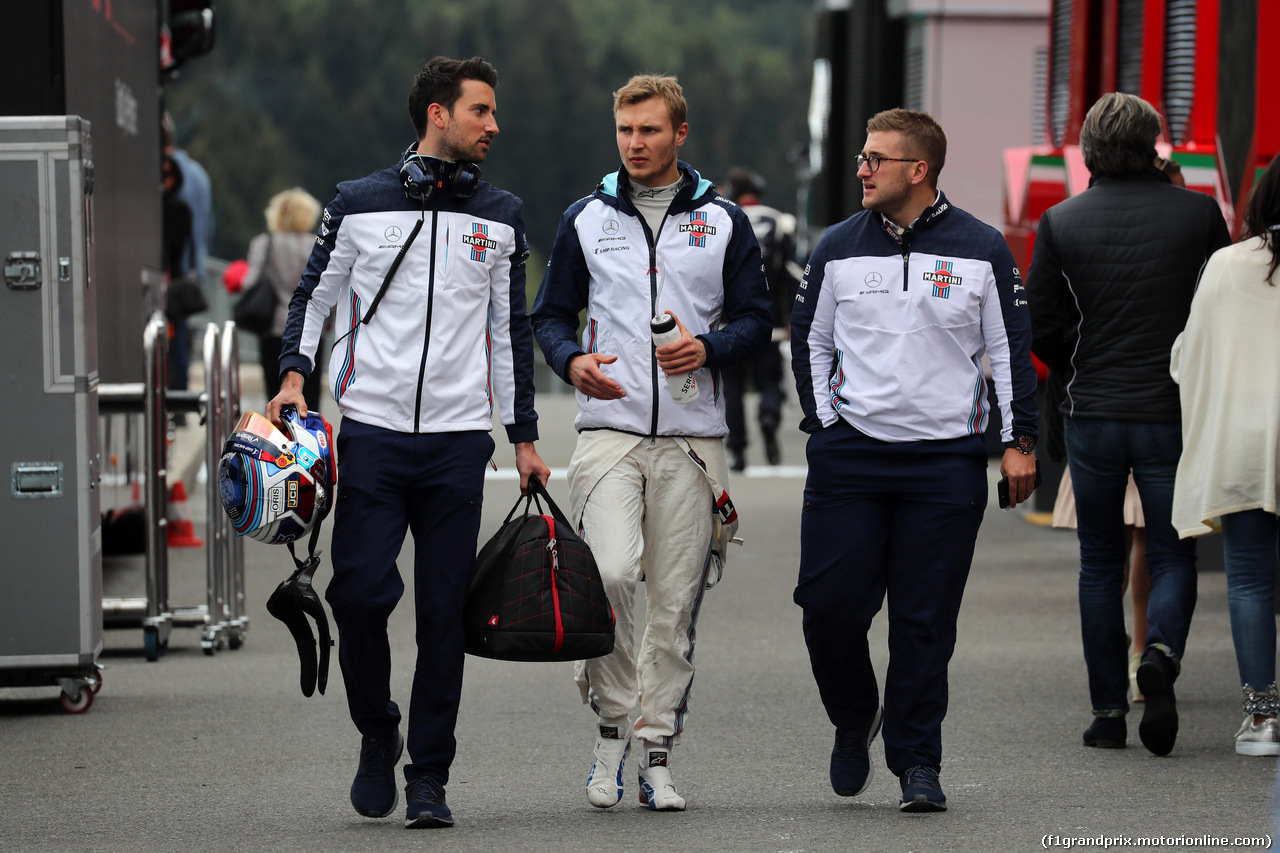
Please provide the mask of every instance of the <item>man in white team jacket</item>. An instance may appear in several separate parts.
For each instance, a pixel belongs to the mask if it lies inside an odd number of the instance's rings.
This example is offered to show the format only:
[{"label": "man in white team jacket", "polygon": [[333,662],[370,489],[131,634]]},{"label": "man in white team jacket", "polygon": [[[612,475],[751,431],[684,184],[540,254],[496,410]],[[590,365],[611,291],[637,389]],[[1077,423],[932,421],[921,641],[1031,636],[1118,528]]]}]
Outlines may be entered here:
[{"label": "man in white team jacket", "polygon": [[[672,77],[636,76],[615,94],[616,135],[623,167],[565,212],[533,311],[535,336],[553,370],[578,390],[580,437],[569,469],[571,509],[595,555],[618,622],[615,650],[608,656],[579,663],[576,676],[584,698],[598,714],[595,757],[587,784],[588,801],[601,808],[615,805],[623,794],[623,771],[631,740],[630,711],[640,703],[633,731],[641,746],[639,802],[654,810],[684,809],[670,774],[670,753],[683,731],[693,673],[695,627],[704,589],[718,559],[711,549],[720,521],[737,523],[722,487],[728,473],[722,440],[727,431],[717,369],[766,344],[770,333],[768,294],[757,243],[746,215],[675,155],[687,136],[686,105],[679,83]],[[649,318],[669,312],[679,322],[680,340],[654,350]],[[645,633],[638,656],[634,647],[633,601],[637,582],[645,579],[648,607]],[[692,371],[699,391],[695,401],[674,403],[664,375]],[[576,335],[582,309],[587,319],[580,342]]]}]

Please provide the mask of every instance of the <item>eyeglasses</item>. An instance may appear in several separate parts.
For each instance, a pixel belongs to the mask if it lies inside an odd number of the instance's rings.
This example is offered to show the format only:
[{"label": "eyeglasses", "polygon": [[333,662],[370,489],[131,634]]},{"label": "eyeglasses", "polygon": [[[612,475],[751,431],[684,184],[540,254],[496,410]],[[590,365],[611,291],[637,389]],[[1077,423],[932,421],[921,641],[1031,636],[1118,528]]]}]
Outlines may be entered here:
[{"label": "eyeglasses", "polygon": [[897,158],[885,157],[878,155],[865,155],[859,154],[854,158],[859,171],[864,164],[868,165],[869,171],[873,173],[877,172],[882,161],[907,162],[920,162],[920,158]]}]

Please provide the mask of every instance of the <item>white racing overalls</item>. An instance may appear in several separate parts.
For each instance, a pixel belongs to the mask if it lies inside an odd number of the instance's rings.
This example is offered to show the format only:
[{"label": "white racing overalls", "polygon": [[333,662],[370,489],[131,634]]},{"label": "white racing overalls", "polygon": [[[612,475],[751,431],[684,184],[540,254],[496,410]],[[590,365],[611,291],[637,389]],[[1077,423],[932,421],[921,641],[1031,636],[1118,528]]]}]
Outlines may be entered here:
[{"label": "white racing overalls", "polygon": [[[634,728],[637,737],[668,746],[676,745],[688,712],[697,621],[709,573],[713,571],[712,543],[716,533],[715,498],[707,476],[675,438],[647,438],[609,430],[582,432],[569,468],[570,508],[594,554],[616,619],[614,651],[607,656],[578,662],[575,676],[585,702],[589,702],[604,724],[623,724],[638,702],[641,711]],[[724,480],[727,466],[721,439],[691,438],[686,440],[717,480]],[[643,579],[648,612],[638,654],[635,643],[637,585]]]}]

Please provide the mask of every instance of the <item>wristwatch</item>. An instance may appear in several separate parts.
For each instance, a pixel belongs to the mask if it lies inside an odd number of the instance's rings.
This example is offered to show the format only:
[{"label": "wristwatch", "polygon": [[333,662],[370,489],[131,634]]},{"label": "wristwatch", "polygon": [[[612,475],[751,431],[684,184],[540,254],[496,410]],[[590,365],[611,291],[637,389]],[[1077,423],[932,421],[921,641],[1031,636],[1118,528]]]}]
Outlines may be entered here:
[{"label": "wristwatch", "polygon": [[1013,440],[1005,444],[1006,449],[1015,449],[1025,455],[1029,455],[1033,453],[1037,442],[1036,437],[1026,434],[1014,436]]}]

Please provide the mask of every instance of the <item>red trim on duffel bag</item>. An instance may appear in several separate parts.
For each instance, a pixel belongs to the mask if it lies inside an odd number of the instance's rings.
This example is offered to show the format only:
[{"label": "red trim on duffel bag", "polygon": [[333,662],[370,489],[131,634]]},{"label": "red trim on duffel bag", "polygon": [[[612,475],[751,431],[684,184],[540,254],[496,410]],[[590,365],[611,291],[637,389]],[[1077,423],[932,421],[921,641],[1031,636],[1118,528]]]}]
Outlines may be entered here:
[{"label": "red trim on duffel bag", "polygon": [[553,653],[559,652],[562,648],[564,637],[564,632],[558,588],[558,574],[559,564],[554,517],[545,515],[543,517],[548,527],[549,541],[546,547],[551,556],[552,565],[551,570],[551,586],[555,623],[555,641],[552,649]]}]

